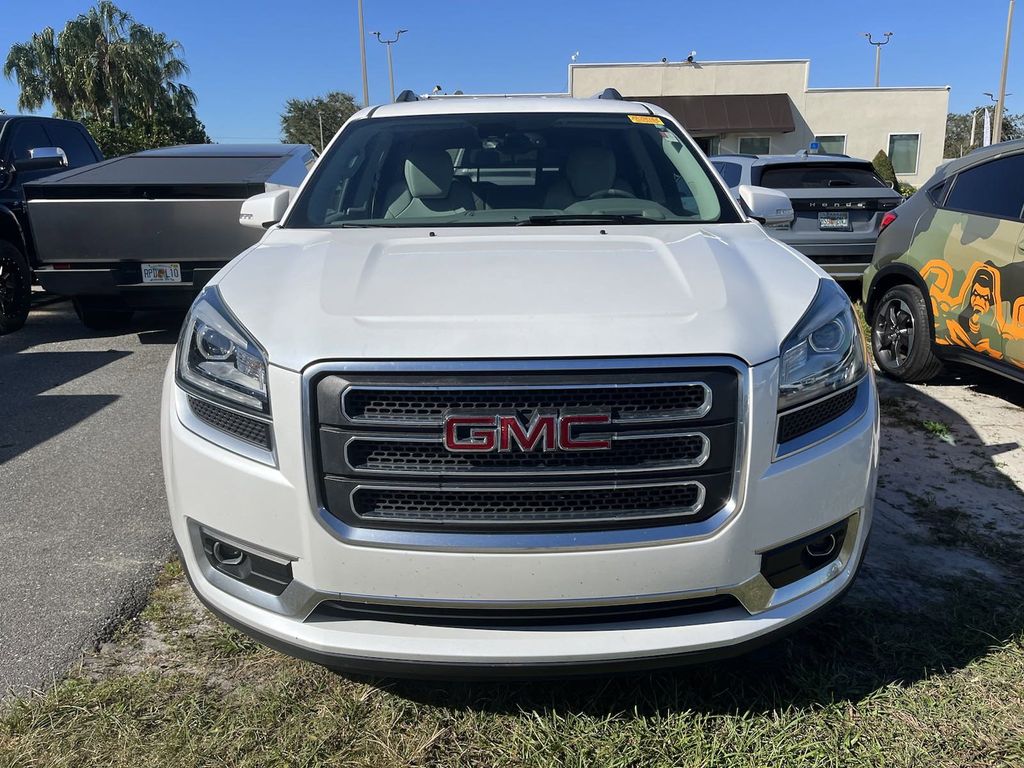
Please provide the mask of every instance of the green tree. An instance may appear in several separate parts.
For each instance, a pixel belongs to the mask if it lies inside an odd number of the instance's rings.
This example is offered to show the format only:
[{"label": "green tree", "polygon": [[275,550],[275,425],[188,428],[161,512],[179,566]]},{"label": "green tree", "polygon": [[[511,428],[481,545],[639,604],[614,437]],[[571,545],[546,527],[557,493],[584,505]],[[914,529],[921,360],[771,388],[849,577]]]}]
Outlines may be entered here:
[{"label": "green tree", "polygon": [[285,105],[285,110],[281,117],[282,138],[285,143],[302,143],[309,144],[322,150],[324,146],[358,108],[352,95],[344,92],[335,91],[310,99],[289,99]]},{"label": "green tree", "polygon": [[[952,113],[948,114],[944,151],[944,158],[959,158],[983,144],[983,135],[984,107],[977,107],[966,113]],[[1024,139],[1024,114],[1003,114],[1002,140]],[[976,115],[974,143],[971,142],[971,128]]]},{"label": "green tree", "polygon": [[195,113],[196,93],[180,80],[189,73],[179,41],[140,23],[110,0],[99,0],[95,6],[67,23],[59,34],[49,27],[33,35],[28,41],[12,45],[4,65],[4,75],[20,85],[19,110],[35,111],[49,100],[57,116],[87,121],[105,154],[119,154],[113,150],[120,147],[145,148],[177,143],[209,142],[209,138]]}]

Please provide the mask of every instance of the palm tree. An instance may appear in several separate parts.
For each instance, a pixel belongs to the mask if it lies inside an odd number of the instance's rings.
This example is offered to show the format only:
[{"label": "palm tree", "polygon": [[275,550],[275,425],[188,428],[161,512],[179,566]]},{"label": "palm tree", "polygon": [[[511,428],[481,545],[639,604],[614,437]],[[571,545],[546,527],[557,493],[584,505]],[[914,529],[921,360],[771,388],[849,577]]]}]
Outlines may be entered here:
[{"label": "palm tree", "polygon": [[50,100],[59,116],[72,117],[75,112],[75,101],[67,69],[59,48],[57,37],[52,27],[46,27],[40,32],[34,33],[27,42],[12,45],[3,68],[3,74],[8,79],[16,79],[20,89],[18,110],[33,111],[40,108],[46,100]]},{"label": "palm tree", "polygon": [[181,55],[181,43],[140,23],[110,0],[99,0],[95,6],[67,23],[58,35],[49,27],[33,35],[29,42],[12,45],[3,72],[8,79],[16,78],[20,88],[19,108],[29,110],[39,109],[49,99],[60,116],[90,115],[99,121],[108,117],[115,127],[121,127],[127,115],[152,116],[158,108],[169,108],[194,117],[195,92],[178,81],[190,71]]}]

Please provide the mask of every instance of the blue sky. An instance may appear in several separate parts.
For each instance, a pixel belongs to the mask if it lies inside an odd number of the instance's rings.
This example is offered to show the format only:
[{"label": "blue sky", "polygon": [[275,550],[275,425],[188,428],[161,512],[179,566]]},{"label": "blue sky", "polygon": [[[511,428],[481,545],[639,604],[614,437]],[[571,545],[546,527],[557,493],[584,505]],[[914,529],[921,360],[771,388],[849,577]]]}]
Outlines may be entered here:
[{"label": "blue sky", "polygon": [[[665,56],[678,60],[695,48],[700,59],[810,58],[812,86],[859,86],[873,83],[873,51],[860,33],[893,31],[896,35],[883,52],[882,85],[951,85],[951,109],[962,112],[985,100],[981,93],[997,89],[1008,0],[854,0],[842,4],[807,0],[629,0],[519,0],[499,2],[456,0],[365,0],[366,30],[410,29],[394,49],[397,90],[429,91],[435,84],[468,92],[565,91],[569,56],[578,49],[583,62],[653,61]],[[310,97],[337,88],[361,97],[356,0],[119,0],[138,19],[182,41],[192,74],[188,81],[199,95],[198,112],[217,141],[276,140],[279,136],[279,114],[287,97]],[[46,25],[57,28],[89,6],[88,0],[44,0],[5,3],[0,31],[0,53]],[[1024,109],[1024,9],[1016,21],[1008,89],[1021,95],[1007,99],[1010,112]],[[387,100],[388,86],[384,47],[369,36],[367,43],[371,103]],[[0,107],[15,112],[17,85],[0,78]]]}]

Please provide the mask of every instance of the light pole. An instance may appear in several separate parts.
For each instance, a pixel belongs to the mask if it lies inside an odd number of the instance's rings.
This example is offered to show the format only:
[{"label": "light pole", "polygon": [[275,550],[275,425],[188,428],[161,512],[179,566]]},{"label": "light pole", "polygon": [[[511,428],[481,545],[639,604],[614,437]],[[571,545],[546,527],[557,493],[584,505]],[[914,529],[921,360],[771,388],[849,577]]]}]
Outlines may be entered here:
[{"label": "light pole", "polygon": [[383,39],[380,32],[372,32],[380,43],[386,45],[387,49],[387,57],[390,88],[390,98],[393,103],[395,98],[392,52],[392,45],[397,42],[401,35],[409,30],[401,29],[396,31],[394,39]]},{"label": "light pole", "polygon": [[863,33],[869,43],[875,47],[876,52],[875,63],[875,88],[880,87],[881,48],[890,42],[890,38],[894,35],[891,31],[884,33],[884,40],[874,42],[872,33]]},{"label": "light pole", "polygon": [[1003,61],[1002,66],[999,94],[995,110],[995,124],[993,130],[992,144],[999,143],[1002,139],[1002,121],[1006,95],[1006,86],[1011,40],[1012,27],[1015,4],[1015,0],[1010,0],[1009,5]]},{"label": "light pole", "polygon": [[360,41],[361,72],[362,76],[363,98],[363,107],[369,106],[368,82],[365,39],[366,35],[364,23],[363,0],[358,0],[358,21]]}]

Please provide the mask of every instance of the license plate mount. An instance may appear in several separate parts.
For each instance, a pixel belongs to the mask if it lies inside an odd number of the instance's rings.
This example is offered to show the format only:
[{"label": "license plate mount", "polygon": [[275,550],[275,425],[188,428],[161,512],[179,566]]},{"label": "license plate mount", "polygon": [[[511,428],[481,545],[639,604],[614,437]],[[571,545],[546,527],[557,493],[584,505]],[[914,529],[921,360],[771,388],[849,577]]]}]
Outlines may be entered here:
[{"label": "license plate mount", "polygon": [[851,231],[850,215],[848,211],[831,211],[827,212],[819,212],[818,217],[819,229],[823,231]]},{"label": "license plate mount", "polygon": [[180,264],[176,263],[142,263],[141,267],[142,283],[182,283]]}]

